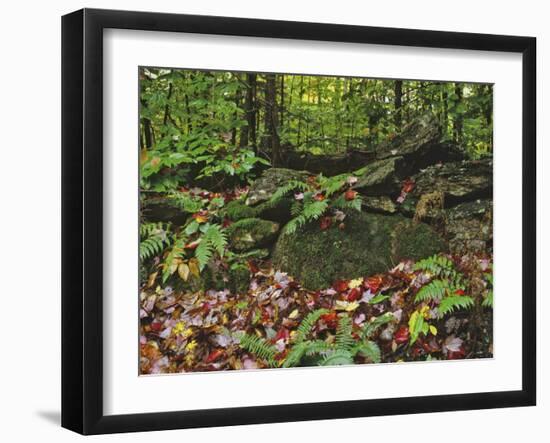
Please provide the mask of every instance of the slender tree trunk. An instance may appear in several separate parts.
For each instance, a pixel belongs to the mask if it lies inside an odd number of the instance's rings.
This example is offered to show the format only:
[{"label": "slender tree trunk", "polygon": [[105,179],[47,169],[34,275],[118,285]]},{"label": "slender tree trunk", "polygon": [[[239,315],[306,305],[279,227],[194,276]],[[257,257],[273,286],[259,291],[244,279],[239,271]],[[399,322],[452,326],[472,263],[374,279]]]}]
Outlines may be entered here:
[{"label": "slender tree trunk", "polygon": [[300,106],[300,111],[298,119],[297,138],[297,146],[298,148],[301,144],[301,140],[302,118],[302,101],[304,90],[304,76],[300,76],[299,98],[298,102]]},{"label": "slender tree trunk", "polygon": [[[457,112],[454,119],[454,141],[458,144],[460,144],[462,140],[463,124],[463,116]],[[456,82],[455,87],[455,94],[457,97],[457,105],[462,101],[463,95],[462,88],[462,84]]]},{"label": "slender tree trunk", "polygon": [[394,86],[394,119],[395,125],[398,131],[402,128],[402,104],[403,84],[402,80],[396,80]]},{"label": "slender tree trunk", "polygon": [[278,133],[279,125],[278,114],[276,77],[272,74],[268,74],[266,80],[266,88],[265,90],[266,106],[265,122],[267,135],[266,139],[266,146],[271,152],[271,162],[273,167],[281,166],[282,161],[280,141]]}]

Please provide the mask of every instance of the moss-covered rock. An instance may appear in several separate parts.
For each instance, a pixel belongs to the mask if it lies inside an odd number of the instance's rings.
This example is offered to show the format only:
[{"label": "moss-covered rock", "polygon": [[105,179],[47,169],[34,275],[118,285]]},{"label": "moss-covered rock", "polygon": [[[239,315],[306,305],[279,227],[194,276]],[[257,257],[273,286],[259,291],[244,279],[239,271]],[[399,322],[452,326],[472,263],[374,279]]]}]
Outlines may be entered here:
[{"label": "moss-covered rock", "polygon": [[226,204],[225,211],[229,219],[233,221],[238,221],[242,219],[248,218],[252,218],[256,217],[257,213],[257,209],[247,205],[244,201],[240,200],[234,200]]},{"label": "moss-covered rock", "polygon": [[306,180],[309,174],[307,171],[299,171],[283,168],[271,168],[264,171],[261,177],[260,177],[254,181],[249,190],[246,202],[248,205],[253,206],[267,201],[277,189],[292,180]]},{"label": "moss-covered rock", "polygon": [[361,174],[358,178],[357,182],[354,186],[355,189],[365,195],[375,196],[384,195],[389,195],[397,193],[401,186],[402,178],[407,175],[408,169],[404,161],[403,157],[393,157],[373,162],[361,169]]},{"label": "moss-covered rock", "polygon": [[300,280],[305,287],[314,290],[329,286],[337,279],[348,279],[362,276],[366,276],[385,271],[404,258],[419,259],[447,249],[445,243],[433,229],[424,223],[415,223],[400,215],[386,215],[363,213],[350,213],[345,220],[345,226],[343,231],[336,227],[321,231],[318,222],[311,223],[293,234],[283,232],[279,237],[273,253],[273,262],[276,268],[289,273]]},{"label": "moss-covered rock", "polygon": [[266,246],[273,242],[279,229],[279,224],[271,221],[254,218],[247,218],[238,221],[232,224],[227,228],[227,232],[231,249],[235,251],[245,251]]}]

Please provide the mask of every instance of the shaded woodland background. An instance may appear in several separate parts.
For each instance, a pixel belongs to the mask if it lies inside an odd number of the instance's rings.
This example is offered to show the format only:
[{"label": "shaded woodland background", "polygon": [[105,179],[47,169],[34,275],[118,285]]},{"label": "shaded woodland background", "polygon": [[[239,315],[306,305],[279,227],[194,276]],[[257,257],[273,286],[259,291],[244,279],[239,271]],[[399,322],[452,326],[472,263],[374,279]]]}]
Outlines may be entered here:
[{"label": "shaded woodland background", "polygon": [[[181,70],[142,68],[140,72],[140,143],[142,152],[152,151],[154,157],[158,154],[156,162],[144,171],[145,179],[163,168],[209,160],[207,156],[213,154],[221,161],[227,153],[235,160],[202,172],[209,176],[221,167],[227,173],[247,179],[248,165],[256,156],[269,162],[272,167],[286,166],[298,169],[304,166],[303,158],[312,155],[343,155],[351,151],[370,152],[381,142],[392,139],[403,127],[427,113],[437,116],[443,141],[453,141],[473,160],[492,154],[492,85],[482,84],[291,75]],[[165,190],[177,185],[178,177],[145,183],[158,190]]]}]

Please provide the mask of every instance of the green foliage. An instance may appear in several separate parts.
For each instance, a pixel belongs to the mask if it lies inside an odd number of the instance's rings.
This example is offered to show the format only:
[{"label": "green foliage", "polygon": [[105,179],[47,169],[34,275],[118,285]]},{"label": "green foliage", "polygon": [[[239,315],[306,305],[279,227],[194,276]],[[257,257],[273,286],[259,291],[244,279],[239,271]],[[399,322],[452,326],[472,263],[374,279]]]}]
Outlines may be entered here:
[{"label": "green foliage", "polygon": [[223,257],[225,248],[227,244],[227,236],[220,226],[215,224],[209,224],[205,230],[196,249],[195,254],[199,264],[199,269],[202,270],[211,259],[215,251],[216,252]]},{"label": "green foliage", "polygon": [[[321,366],[353,364],[355,356],[359,355],[376,363],[381,362],[381,352],[376,342],[367,339],[375,332],[377,328],[390,321],[394,318],[392,314],[385,314],[366,324],[362,331],[358,341],[352,334],[352,320],[347,314],[341,314],[338,319],[336,334],[332,342],[316,339],[307,338],[320,318],[330,312],[325,309],[318,309],[309,313],[301,322],[288,352],[281,365],[283,367],[292,367],[301,365],[304,359],[311,359]],[[263,359],[272,367],[280,366],[275,359],[277,352],[275,347],[262,338],[250,335],[244,335],[240,342],[242,348]]]},{"label": "green foliage", "polygon": [[415,303],[426,301],[435,300],[439,301],[451,290],[449,280],[434,280],[429,283],[421,288],[418,292],[415,297]]},{"label": "green foliage", "polygon": [[297,330],[295,341],[296,343],[300,343],[306,340],[306,338],[310,332],[321,316],[327,314],[329,311],[326,309],[317,309],[317,310],[310,312],[301,322]]},{"label": "green foliage", "polygon": [[245,350],[264,360],[272,367],[276,367],[279,365],[275,359],[276,353],[277,355],[277,350],[274,346],[270,344],[264,339],[255,335],[248,334],[244,334],[240,336],[240,346]]},{"label": "green foliage", "polygon": [[442,300],[438,307],[439,316],[443,316],[453,312],[458,309],[471,309],[474,305],[474,301],[472,297],[466,296],[448,296]]},{"label": "green foliage", "polygon": [[171,240],[169,233],[169,226],[162,223],[142,223],[140,226],[140,237],[139,256],[142,263],[154,256],[160,255],[163,252],[164,248],[170,244]]}]

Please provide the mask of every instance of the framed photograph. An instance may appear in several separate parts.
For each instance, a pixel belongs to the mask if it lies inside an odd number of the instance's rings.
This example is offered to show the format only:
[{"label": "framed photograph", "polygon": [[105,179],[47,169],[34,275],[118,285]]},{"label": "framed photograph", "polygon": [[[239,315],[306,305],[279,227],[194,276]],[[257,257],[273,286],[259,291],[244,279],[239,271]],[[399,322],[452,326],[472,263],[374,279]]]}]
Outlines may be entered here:
[{"label": "framed photograph", "polygon": [[62,17],[62,161],[63,183],[62,426],[83,434],[93,434],[536,405],[535,283],[536,237],[535,132],[535,38],[217,17],[84,9]]}]

